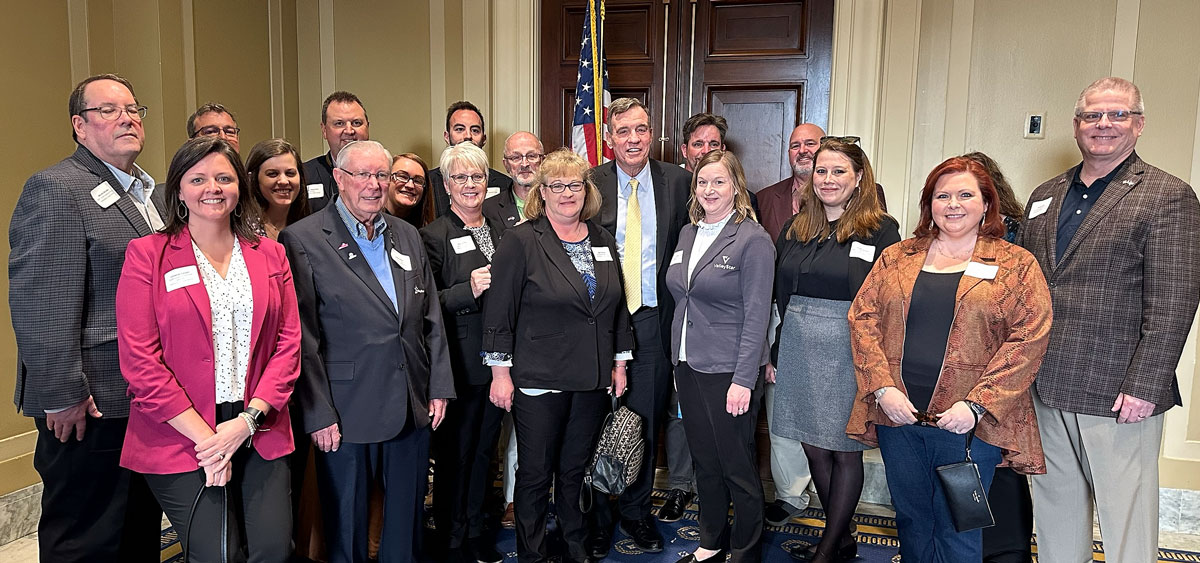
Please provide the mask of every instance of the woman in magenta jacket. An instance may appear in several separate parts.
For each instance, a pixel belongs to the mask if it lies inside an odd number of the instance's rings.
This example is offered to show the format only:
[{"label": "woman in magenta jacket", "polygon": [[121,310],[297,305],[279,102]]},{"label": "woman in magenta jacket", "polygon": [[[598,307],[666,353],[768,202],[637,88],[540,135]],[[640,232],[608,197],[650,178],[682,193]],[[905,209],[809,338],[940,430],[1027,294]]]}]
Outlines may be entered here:
[{"label": "woman in magenta jacket", "polygon": [[225,140],[203,137],[187,141],[171,160],[166,183],[163,232],[136,239],[129,244],[116,299],[119,358],[132,400],[121,465],[143,475],[178,533],[191,562],[220,561],[242,549],[242,535],[251,562],[286,561],[291,550],[290,476],[285,456],[294,449],[287,404],[299,371],[300,329],[294,288],[283,248],[274,241],[256,236],[252,227],[257,211],[238,153]]}]

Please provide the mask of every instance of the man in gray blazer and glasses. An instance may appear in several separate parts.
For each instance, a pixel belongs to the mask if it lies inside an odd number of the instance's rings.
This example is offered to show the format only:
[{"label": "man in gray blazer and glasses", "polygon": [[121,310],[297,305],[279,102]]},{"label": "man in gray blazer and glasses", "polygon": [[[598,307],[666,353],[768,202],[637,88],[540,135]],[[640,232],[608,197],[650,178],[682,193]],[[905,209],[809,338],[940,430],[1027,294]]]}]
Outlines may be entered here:
[{"label": "man in gray blazer and glasses", "polygon": [[90,77],[78,84],[69,98],[70,116],[77,149],[70,157],[28,178],[10,221],[9,302],[18,351],[17,378],[14,401],[18,409],[34,419],[38,434],[33,464],[43,480],[42,511],[38,529],[40,560],[56,562],[158,562],[161,513],[143,478],[118,466],[129,410],[127,387],[119,368],[116,338],[115,293],[128,242],[162,227],[161,215],[149,197],[156,182],[134,162],[143,148],[145,107],[139,105],[129,81],[110,74]]}]

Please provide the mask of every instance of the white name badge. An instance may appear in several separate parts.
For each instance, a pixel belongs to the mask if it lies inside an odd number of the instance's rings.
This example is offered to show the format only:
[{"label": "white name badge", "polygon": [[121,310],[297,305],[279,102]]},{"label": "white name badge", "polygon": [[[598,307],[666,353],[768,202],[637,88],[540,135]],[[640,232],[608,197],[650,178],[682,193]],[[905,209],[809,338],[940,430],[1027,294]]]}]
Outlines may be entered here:
[{"label": "white name badge", "polygon": [[307,196],[311,199],[316,198],[320,198],[325,197],[325,192],[324,185],[320,183],[316,183],[312,184],[308,184],[306,188],[307,188]]},{"label": "white name badge", "polygon": [[603,247],[594,247],[592,248],[595,260],[598,261],[611,261],[613,260],[611,252],[609,248],[601,246]]},{"label": "white name badge", "polygon": [[393,248],[390,253],[390,255],[394,262],[401,268],[406,271],[412,271],[412,266],[410,257],[400,252]]},{"label": "white name badge", "polygon": [[857,258],[869,263],[874,261],[876,246],[863,244],[853,240],[852,243],[849,254],[850,258]]},{"label": "white name badge", "polygon": [[669,266],[670,265],[681,264],[683,260],[683,252],[684,251],[680,250],[673,253]]},{"label": "white name badge", "polygon": [[120,199],[120,195],[113,189],[107,181],[105,181],[98,185],[90,192],[91,196],[101,208],[107,208]]},{"label": "white name badge", "polygon": [[981,279],[994,279],[998,271],[998,265],[989,265],[976,262],[969,262],[967,267],[964,273],[965,275]]},{"label": "white name badge", "polygon": [[500,193],[501,188],[496,186],[490,186],[486,188],[485,199],[493,197]]},{"label": "white name badge", "polygon": [[456,254],[461,254],[477,249],[471,236],[463,236],[449,240]]},{"label": "white name badge", "polygon": [[197,266],[192,265],[174,269],[168,272],[164,276],[164,282],[166,287],[166,291],[170,292],[183,287],[194,285],[200,283],[200,279]]},{"label": "white name badge", "polygon": [[1045,213],[1049,208],[1053,198],[1051,197],[1033,203],[1030,208],[1028,219],[1032,219]]}]

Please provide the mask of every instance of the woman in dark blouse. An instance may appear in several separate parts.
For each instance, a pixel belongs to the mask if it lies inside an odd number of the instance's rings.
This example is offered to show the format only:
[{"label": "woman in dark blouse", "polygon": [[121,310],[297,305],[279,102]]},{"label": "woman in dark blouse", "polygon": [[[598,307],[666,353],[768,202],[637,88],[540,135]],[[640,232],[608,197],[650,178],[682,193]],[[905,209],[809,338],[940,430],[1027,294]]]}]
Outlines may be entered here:
[{"label": "woman in dark blouse", "polygon": [[802,194],[801,210],[785,227],[777,242],[775,295],[781,321],[766,378],[776,384],[773,433],[802,442],[821,503],[827,513],[827,524],[819,544],[794,548],[792,555],[796,560],[827,562],[853,559],[858,551],[849,526],[863,487],[862,444],[847,437],[845,430],[857,389],[851,353],[847,315],[850,305],[880,251],[899,240],[898,223],[883,212],[878,200],[872,168],[863,150],[855,144],[838,138],[825,139],[815,155],[812,178]]}]

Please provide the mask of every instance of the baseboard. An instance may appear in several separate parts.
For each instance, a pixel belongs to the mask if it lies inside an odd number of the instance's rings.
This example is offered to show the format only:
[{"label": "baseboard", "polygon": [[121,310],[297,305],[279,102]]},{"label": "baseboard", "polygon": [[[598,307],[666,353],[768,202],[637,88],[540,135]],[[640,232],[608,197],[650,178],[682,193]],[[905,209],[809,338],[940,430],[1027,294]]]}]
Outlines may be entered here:
[{"label": "baseboard", "polygon": [[42,489],[41,482],[35,484],[4,495],[0,496],[0,545],[6,544],[36,531],[41,509],[40,505]]}]

